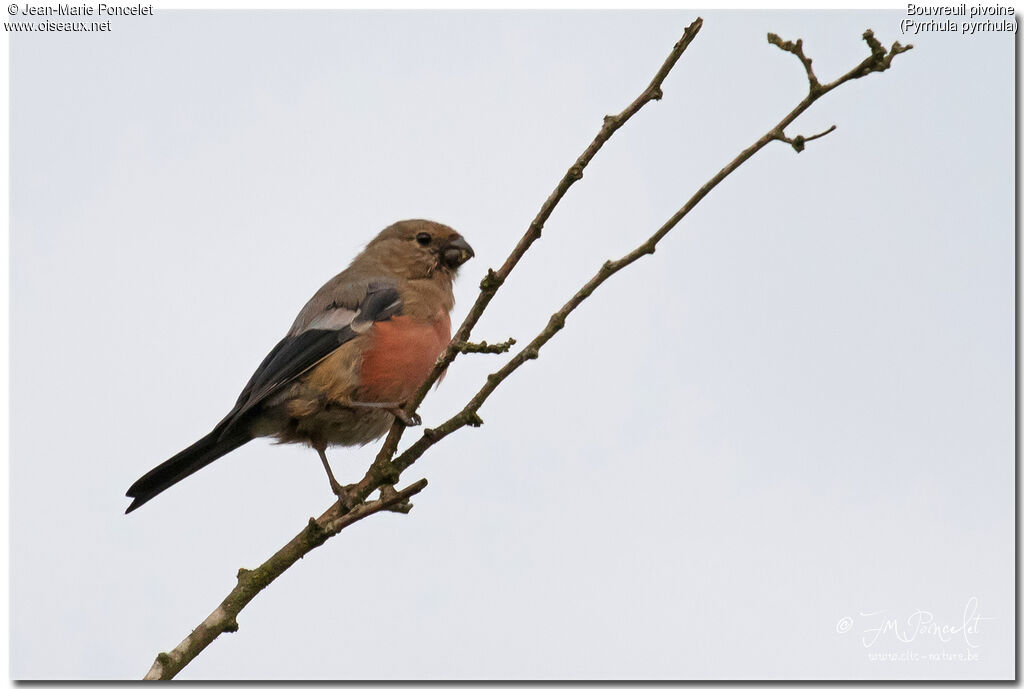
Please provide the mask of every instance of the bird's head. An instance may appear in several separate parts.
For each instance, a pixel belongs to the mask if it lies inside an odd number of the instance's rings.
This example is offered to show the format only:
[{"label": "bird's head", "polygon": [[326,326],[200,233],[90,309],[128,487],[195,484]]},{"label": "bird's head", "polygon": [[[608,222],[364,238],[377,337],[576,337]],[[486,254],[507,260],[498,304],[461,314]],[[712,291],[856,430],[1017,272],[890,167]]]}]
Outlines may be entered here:
[{"label": "bird's head", "polygon": [[372,259],[390,274],[402,279],[413,280],[444,276],[451,278],[460,266],[474,256],[473,250],[463,237],[450,227],[429,220],[413,219],[398,222],[384,229],[367,246],[362,255]]}]

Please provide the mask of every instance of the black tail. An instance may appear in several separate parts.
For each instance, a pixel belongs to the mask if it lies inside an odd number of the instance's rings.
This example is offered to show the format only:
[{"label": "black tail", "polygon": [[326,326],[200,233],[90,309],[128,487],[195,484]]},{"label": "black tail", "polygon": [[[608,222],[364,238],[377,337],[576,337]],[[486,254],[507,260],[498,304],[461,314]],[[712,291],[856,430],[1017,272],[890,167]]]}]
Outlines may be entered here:
[{"label": "black tail", "polygon": [[213,431],[192,445],[151,470],[135,482],[128,490],[126,495],[134,499],[127,509],[126,515],[144,504],[163,491],[224,455],[251,440],[250,435],[236,430],[221,438],[222,428],[220,424]]}]

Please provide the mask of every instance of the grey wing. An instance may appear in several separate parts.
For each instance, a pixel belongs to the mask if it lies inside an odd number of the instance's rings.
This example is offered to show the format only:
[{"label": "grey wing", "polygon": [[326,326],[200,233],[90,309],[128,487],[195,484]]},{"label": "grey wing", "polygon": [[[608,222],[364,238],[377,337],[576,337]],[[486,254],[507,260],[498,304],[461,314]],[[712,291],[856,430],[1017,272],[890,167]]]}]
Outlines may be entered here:
[{"label": "grey wing", "polygon": [[[392,280],[355,274],[351,267],[337,275],[323,285],[303,307],[300,311],[288,332],[288,335],[297,335],[304,331],[314,327],[324,327],[329,329],[337,323],[344,325],[345,312],[353,313],[358,310],[371,287],[380,288],[385,286],[396,287]],[[328,323],[323,319],[334,319],[332,323]]]},{"label": "grey wing", "polygon": [[351,308],[331,304],[320,313],[309,319],[308,324],[298,333],[290,333],[275,346],[256,370],[244,388],[231,412],[218,424],[222,436],[235,426],[261,403],[308,371],[339,347],[369,329],[374,322],[386,320],[401,313],[402,303],[397,288],[389,282],[373,282],[363,287],[363,297]]}]

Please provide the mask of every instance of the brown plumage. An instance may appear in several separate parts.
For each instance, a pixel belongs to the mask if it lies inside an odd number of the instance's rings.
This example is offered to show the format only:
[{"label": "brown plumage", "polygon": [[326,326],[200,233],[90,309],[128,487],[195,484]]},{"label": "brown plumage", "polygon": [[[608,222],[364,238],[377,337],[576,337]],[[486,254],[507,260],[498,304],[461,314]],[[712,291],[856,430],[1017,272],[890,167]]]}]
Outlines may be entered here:
[{"label": "brown plumage", "polygon": [[396,223],[379,233],[353,261],[350,266],[321,287],[299,313],[288,332],[257,369],[227,416],[205,437],[141,477],[126,493],[134,499],[127,512],[134,510],[170,486],[255,437],[269,436],[286,443],[307,443],[319,452],[335,493],[341,492],[323,452],[328,445],[362,445],[384,435],[396,415],[405,418],[398,406],[407,400],[424,380],[450,339],[450,312],[454,305],[452,282],[459,266],[474,255],[469,245],[450,227],[426,220],[409,220]]}]

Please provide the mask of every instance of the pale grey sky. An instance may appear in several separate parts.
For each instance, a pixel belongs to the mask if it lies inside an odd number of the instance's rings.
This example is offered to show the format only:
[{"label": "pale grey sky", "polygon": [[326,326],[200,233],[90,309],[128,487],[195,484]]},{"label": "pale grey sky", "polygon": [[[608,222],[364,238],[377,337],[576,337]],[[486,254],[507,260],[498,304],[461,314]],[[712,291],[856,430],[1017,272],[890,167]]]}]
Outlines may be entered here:
[{"label": "pale grey sky", "polygon": [[[664,84],[665,95],[617,133],[554,213],[544,234],[476,328],[477,339],[529,338],[600,264],[640,243],[705,181],[787,112],[807,88],[799,62],[764,41],[768,31],[803,41],[821,79],[831,79],[864,58],[863,29],[917,46],[886,71],[840,88],[799,119],[789,135],[839,128],[798,155],[784,144],[770,146],[709,195],[657,252],[604,286],[542,353],[496,393],[483,409],[484,427],[460,432],[429,453],[405,477],[432,481],[409,516],[386,514],[366,520],[302,561],[243,611],[239,633],[220,638],[181,678],[1010,678],[1014,645],[1014,56],[1012,34],[902,36],[902,12],[702,12],[705,28]],[[464,269],[453,320],[460,322],[485,269],[497,266],[605,116],[636,97],[697,12],[168,12],[114,22],[111,33],[11,36],[11,645],[14,678],[137,678],[209,613],[233,585],[236,568],[260,563],[332,499],[315,452],[252,442],[126,517],[124,491],[136,477],[208,431],[311,293],[381,228],[400,218],[429,217],[462,230],[478,254]],[[428,426],[458,409],[502,358],[462,358],[421,410]],[[907,631],[920,610],[940,625],[962,625],[971,598],[982,621],[948,639]],[[375,449],[330,452],[345,481],[359,477]],[[895,619],[898,631],[870,632]]]}]

